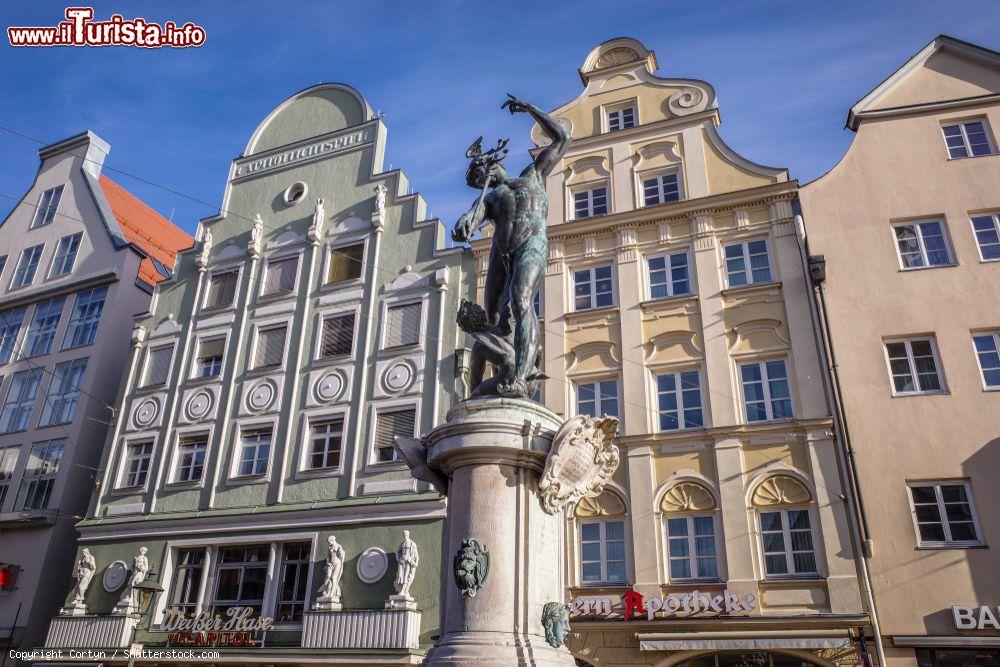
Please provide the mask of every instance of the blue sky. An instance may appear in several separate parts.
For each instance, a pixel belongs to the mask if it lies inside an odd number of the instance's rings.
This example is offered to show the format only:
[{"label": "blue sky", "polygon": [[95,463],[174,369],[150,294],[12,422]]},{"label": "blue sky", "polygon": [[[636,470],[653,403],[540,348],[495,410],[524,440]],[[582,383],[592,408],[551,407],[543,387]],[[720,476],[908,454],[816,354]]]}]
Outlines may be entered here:
[{"label": "blue sky", "polygon": [[[722,117],[721,134],[734,149],[755,162],[788,168],[803,183],[822,175],[840,159],[853,135],[843,128],[848,107],[940,32],[1000,50],[1000,7],[995,0],[976,2],[905,1],[829,2],[544,2],[180,2],[162,3],[119,0],[94,3],[97,20],[118,13],[159,23],[192,21],[206,28],[206,45],[196,49],[78,48],[12,49],[4,36],[0,48],[0,123],[48,143],[91,128],[112,144],[108,165],[185,194],[187,198],[109,171],[109,175],[187,230],[219,207],[230,161],[242,151],[252,130],[273,107],[296,91],[319,82],[338,81],[356,86],[373,108],[385,111],[389,129],[387,163],[404,170],[429,203],[429,210],[450,225],[473,199],[463,180],[466,147],[477,135],[511,137],[511,168],[519,168],[527,159],[529,121],[498,110],[507,91],[550,109],[578,95],[582,87],[576,72],[593,45],[615,36],[634,36],[657,52],[661,76],[704,79],[716,86]],[[30,184],[37,167],[37,144],[0,130],[0,216],[5,216]],[[0,10],[4,25],[54,25],[62,16],[65,3],[6,0]]]}]

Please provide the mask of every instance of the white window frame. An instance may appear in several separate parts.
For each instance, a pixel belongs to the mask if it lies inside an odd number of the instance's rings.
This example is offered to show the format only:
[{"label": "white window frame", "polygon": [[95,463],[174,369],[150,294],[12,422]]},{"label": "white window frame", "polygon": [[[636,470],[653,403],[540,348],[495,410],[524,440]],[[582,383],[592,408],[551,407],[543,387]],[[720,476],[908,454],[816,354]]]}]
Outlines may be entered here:
[{"label": "white window frame", "polygon": [[619,432],[621,432],[623,420],[622,399],[622,389],[620,377],[614,376],[604,376],[606,377],[583,378],[572,381],[572,398],[573,414],[578,415],[583,414],[580,410],[579,390],[581,386],[592,385],[595,391],[595,406],[596,416],[599,417],[606,413],[603,410],[603,402],[600,391],[600,384],[603,382],[614,382],[616,387],[616,394],[615,401],[617,405],[617,417],[619,421]]},{"label": "white window frame", "polygon": [[[577,565],[579,569],[579,581],[581,587],[586,587],[626,585],[630,582],[630,567],[629,528],[626,515],[618,517],[578,519],[576,528],[577,536]],[[584,579],[583,540],[583,525],[594,524],[599,525],[599,536],[601,577],[600,581],[589,581]],[[622,523],[623,538],[622,536],[625,575],[623,579],[610,580],[608,576],[608,543],[606,526],[610,522]]]},{"label": "white window frame", "polygon": [[[663,169],[658,169],[636,174],[638,182],[638,207],[641,208],[679,202],[685,200],[685,192],[683,175],[679,166]],[[676,176],[678,189],[678,200],[664,200],[654,203],[647,203],[645,193],[645,180],[657,179],[658,194],[661,198],[665,197],[665,192],[663,186],[663,178],[672,175]]]},{"label": "white window frame", "polygon": [[[228,331],[217,331],[197,334],[190,362],[191,366],[188,378],[195,381],[209,381],[218,380],[224,375],[226,362],[226,350],[228,346]],[[204,376],[200,374],[200,350],[203,343],[213,341],[219,339],[223,339],[223,352],[219,375],[206,375]]]},{"label": "white window frame", "polygon": [[[280,627],[289,626],[294,627],[301,626],[305,613],[311,611],[308,605],[313,583],[312,577],[314,542],[303,538],[302,540],[285,540],[278,544],[272,550],[274,554],[274,563],[268,566],[274,568],[276,584],[270,596],[271,600],[270,614],[275,620],[275,625]],[[280,599],[281,593],[284,586],[284,578],[285,572],[284,567],[287,562],[292,562],[305,566],[304,576],[306,584],[302,602],[287,602]],[[302,620],[285,622],[279,622],[278,607],[282,604],[293,604],[297,606],[301,606]],[[307,543],[305,560],[285,561],[285,551],[289,544]]]},{"label": "white window frame", "polygon": [[[292,252],[279,252],[269,256],[264,261],[259,281],[259,285],[258,300],[277,300],[294,296],[298,293],[300,282],[302,275],[303,253],[300,249]],[[272,262],[279,262],[292,259],[296,261],[295,274],[292,287],[289,292],[278,292],[266,293],[268,270]]]},{"label": "white window frame", "polygon": [[[629,99],[602,105],[602,114],[603,132],[606,133],[618,132],[638,127],[640,123],[639,111],[637,99],[634,97]],[[621,114],[620,128],[612,129],[611,117],[613,113],[617,113]],[[628,127],[624,127],[624,111],[629,109],[632,111],[632,125]]]},{"label": "white window frame", "polygon": [[[819,539],[816,517],[811,504],[807,505],[798,504],[756,508],[756,525],[757,529],[761,571],[765,580],[812,579],[822,578],[821,549],[822,545]],[[812,547],[812,555],[817,570],[810,572],[798,572],[795,567],[794,554],[803,552],[794,552],[791,537],[791,524],[788,512],[805,512],[808,518]],[[781,522],[785,561],[787,573],[768,574],[766,559],[767,555],[776,555],[778,552],[765,552],[764,533],[761,514],[779,513]]]},{"label": "white window frame", "polygon": [[[736,373],[740,391],[740,400],[741,416],[743,424],[762,424],[795,419],[799,411],[796,404],[793,377],[793,371],[790,357],[785,356],[750,359],[736,359]],[[749,421],[746,410],[747,401],[741,367],[746,365],[756,365],[760,368],[763,388],[766,419]],[[774,417],[770,384],[771,380],[767,372],[767,362],[782,361],[785,367],[785,380],[788,385],[789,391],[788,399],[791,406],[791,415],[787,417]]]},{"label": "white window frame", "polygon": [[[378,348],[379,352],[390,355],[424,349],[426,342],[427,322],[429,306],[427,293],[416,297],[407,297],[387,298],[382,300],[381,309],[381,320],[379,325]],[[420,328],[417,343],[387,347],[387,336],[388,312],[390,308],[411,305],[421,303]],[[356,315],[356,324],[359,317]]]},{"label": "white window frame", "polygon": [[[148,487],[153,466],[153,456],[155,452],[155,439],[147,437],[137,437],[125,441],[122,456],[116,490],[133,492],[143,490]],[[144,477],[141,483],[128,484],[127,479],[130,473],[130,465],[133,460],[145,460],[145,468]],[[148,454],[132,457],[133,448],[149,446]]]},{"label": "white window frame", "polygon": [[[330,475],[342,473],[344,465],[345,451],[347,432],[347,424],[345,416],[341,413],[307,416],[304,422],[306,431],[303,441],[302,464],[301,471],[308,474]],[[313,432],[314,424],[327,424],[340,421],[340,436],[339,459],[337,466],[311,467],[311,460],[313,453],[313,445],[316,438]],[[329,434],[323,439],[329,442]],[[328,451],[324,446],[324,458]]]},{"label": "white window frame", "polygon": [[[659,369],[651,369],[653,404],[654,402],[654,427],[653,432],[660,433],[674,433],[687,430],[707,428],[704,382],[705,378],[700,366],[694,367],[686,367]],[[681,374],[692,372],[697,373],[699,384],[698,388],[702,421],[701,425],[687,425],[684,415],[683,398],[683,392],[681,384]],[[678,423],[679,427],[675,429],[662,429],[660,421],[661,412],[660,403],[659,378],[668,375],[674,376],[675,388],[673,393],[677,402]]]},{"label": "white window frame", "polygon": [[[569,296],[572,301],[572,308],[571,312],[584,312],[608,308],[613,308],[617,306],[617,284],[616,267],[614,263],[602,264],[571,268],[569,277],[571,283]],[[607,305],[597,305],[596,281],[597,283],[596,270],[602,268],[606,268],[610,269],[611,277],[611,303]],[[589,275],[588,282],[591,288],[590,295],[590,305],[586,308],[577,308],[576,303],[576,272],[588,271]]]},{"label": "white window frame", "polygon": [[[57,243],[56,249],[52,257],[46,279],[49,280],[71,274],[75,267],[75,263],[82,243],[83,232],[78,232],[61,237]],[[72,246],[73,239],[76,239],[76,246],[71,253],[68,252],[62,256],[64,265],[62,270],[59,274],[55,273],[56,265],[60,258],[60,253],[64,241],[68,241],[68,245]],[[69,258],[68,266],[65,266],[66,258]]]},{"label": "white window frame", "polygon": [[993,227],[999,238],[1000,236],[1000,213],[996,212],[990,212],[971,215],[969,217],[970,224],[972,228],[973,237],[974,237],[981,262],[996,262],[1000,261],[1000,256],[991,258],[986,258],[983,253],[983,247],[979,240],[975,226],[974,218],[982,218],[987,217],[992,220]]},{"label": "white window frame", "polygon": [[[981,526],[977,514],[971,488],[971,483],[967,480],[938,480],[912,480],[907,482],[907,495],[916,542],[919,548],[947,549],[983,546],[985,543]],[[942,486],[964,486],[972,520],[977,540],[950,540],[951,532],[942,493]],[[921,536],[912,492],[912,488],[918,486],[923,487],[930,486],[934,487],[936,503],[941,521],[942,528],[947,538],[943,541],[924,541]]]},{"label": "white window frame", "polygon": [[[715,510],[663,513],[663,521],[664,557],[666,573],[666,580],[671,583],[678,582],[716,582],[722,580],[722,561],[720,549],[719,513]],[[715,547],[715,559],[716,576],[697,576],[698,569],[697,542],[694,530],[694,518],[712,518],[713,536]],[[683,578],[674,578],[671,574],[671,561],[680,559],[670,556],[670,543],[669,520],[682,519],[686,521],[688,533],[686,537],[688,545],[688,554],[687,559],[690,571],[694,576]]]},{"label": "white window frame", "polygon": [[[205,275],[204,294],[202,295],[200,307],[202,312],[213,314],[235,309],[240,300],[240,294],[243,268],[242,264],[230,264],[211,268]],[[214,306],[209,306],[209,299],[211,292],[211,285],[214,276],[231,272],[235,272],[236,276],[232,303],[226,305]]]},{"label": "white window frame", "polygon": [[[28,229],[37,229],[53,222],[58,212],[58,207],[61,202],[61,197],[64,191],[65,184],[61,184],[45,190],[39,195],[38,203],[35,207],[35,211]],[[50,200],[43,205],[44,200],[51,193]],[[55,205],[52,204],[52,199],[55,199]]]},{"label": "white window frame", "polygon": [[[886,366],[890,388],[893,396],[901,396],[930,395],[947,393],[948,391],[943,367],[934,335],[918,335],[909,337],[896,337],[883,340],[883,355]],[[929,341],[940,388],[925,391],[920,389],[920,384],[917,372],[912,349],[912,343],[918,341]],[[905,346],[910,375],[916,388],[914,391],[897,391],[888,350],[888,345],[894,343],[901,343]]]},{"label": "white window frame", "polygon": [[[97,337],[104,314],[104,310],[109,298],[113,297],[109,285],[85,289],[76,293],[63,337],[62,350],[75,349],[92,345],[97,341]],[[82,296],[87,295],[90,299],[87,308],[92,308],[94,303],[93,294],[101,290],[105,291],[100,308],[93,323],[92,339],[88,342],[73,344],[71,339],[75,336],[77,331],[90,326],[93,315],[78,318],[78,310]]]},{"label": "white window frame", "polygon": [[390,462],[379,462],[377,458],[376,438],[378,418],[379,413],[389,413],[414,409],[414,433],[412,437],[418,436],[421,431],[421,419],[422,413],[420,401],[411,400],[406,400],[374,403],[370,411],[368,434],[370,443],[367,456],[367,471],[373,471],[397,469],[406,469],[406,463],[401,459],[395,459]]},{"label": "white window frame", "polygon": [[[320,364],[343,362],[355,358],[358,345],[358,331],[360,316],[359,308],[334,310],[316,313],[314,332],[313,361]],[[323,336],[325,321],[329,319],[350,316],[354,316],[354,328],[352,338],[353,342],[351,353],[343,355],[322,356]]]},{"label": "white window frame", "polygon": [[[569,192],[569,210],[572,216],[570,220],[580,220],[609,215],[613,213],[612,206],[612,195],[611,184],[609,180],[604,180],[571,186]],[[605,213],[598,213],[594,212],[594,192],[598,189],[605,189]],[[576,194],[587,192],[587,214],[578,216],[576,206]]]},{"label": "white window frame", "polygon": [[[956,160],[980,157],[986,157],[997,154],[997,150],[995,141],[993,137],[990,125],[986,116],[945,121],[941,122],[941,133],[942,139],[945,145],[949,160]],[[989,149],[989,153],[984,155],[974,155],[971,146],[968,136],[968,131],[966,126],[971,123],[978,123],[983,125],[984,133]],[[948,145],[945,130],[950,127],[955,127],[959,127],[965,150],[967,154],[966,156],[951,156],[951,149]]]},{"label": "white window frame", "polygon": [[[138,388],[142,389],[156,387],[165,387],[169,386],[173,373],[173,368],[174,356],[176,352],[176,340],[171,340],[167,342],[160,342],[152,341],[147,347],[139,377]],[[160,384],[148,384],[147,377],[152,351],[170,347],[170,352],[167,364],[167,374],[164,383]]]},{"label": "white window frame", "polygon": [[[369,242],[366,236],[346,239],[333,242],[326,242],[324,249],[324,256],[320,278],[320,290],[334,290],[346,286],[356,285],[364,282],[366,273],[365,269],[368,265]],[[358,278],[354,278],[333,282],[327,282],[333,251],[342,248],[349,247],[362,244],[361,274]]]},{"label": "white window frame", "polygon": [[[274,464],[277,425],[274,420],[261,422],[244,422],[236,424],[236,439],[234,443],[229,483],[236,484],[259,483],[269,483]],[[241,464],[243,457],[244,443],[244,432],[270,430],[270,440],[265,471],[261,473],[241,474]],[[255,456],[254,461],[258,460]]]},{"label": "white window frame", "polygon": [[[687,297],[697,294],[697,289],[695,283],[693,257],[689,248],[684,248],[645,256],[645,272],[646,294],[649,300],[667,299],[677,297]],[[671,275],[671,258],[682,254],[686,257],[688,273],[687,281],[688,285],[688,292],[677,294]],[[652,270],[650,266],[650,262],[659,259],[664,259],[668,279],[665,284],[669,293],[665,296],[653,296]]]},{"label": "white window frame", "polygon": [[[45,243],[41,243],[29,247],[23,248],[19,256],[9,283],[8,291],[12,291],[30,286],[37,275],[37,270],[44,252]],[[32,251],[33,258],[35,249],[38,250],[37,258],[33,261],[34,266],[31,270],[30,277],[28,275],[28,267],[32,265],[32,260],[28,259],[27,251]],[[22,262],[26,263],[25,264],[20,283],[14,284],[19,272],[22,268]]]},{"label": "white window frame", "polygon": [[[211,432],[198,430],[181,432],[176,434],[169,478],[171,485],[179,485],[201,487],[204,483],[209,461],[209,451],[211,443]],[[194,479],[181,479],[180,474],[183,465],[182,448],[186,441],[195,441],[204,442],[204,455],[202,463],[202,472],[201,477]],[[194,466],[192,461],[192,471]]]},{"label": "white window frame", "polygon": [[[766,236],[762,237],[756,237],[732,241],[721,244],[722,256],[722,268],[727,289],[742,289],[749,288],[759,285],[765,285],[780,282],[777,273],[773,250],[770,238]],[[763,241],[765,245],[765,251],[768,262],[769,279],[765,281],[755,281],[753,275],[753,269],[750,258],[749,244],[757,241]],[[743,272],[748,281],[743,284],[733,285],[730,281],[730,274],[727,263],[726,249],[732,246],[740,246],[744,265]]]},{"label": "white window frame", "polygon": [[[296,479],[308,479],[340,476],[344,473],[347,442],[347,436],[352,425],[350,410],[334,408],[323,406],[302,411],[299,416],[297,463],[294,474]],[[342,420],[342,435],[341,463],[338,468],[313,469],[308,467],[308,461],[311,452],[312,438],[311,425],[313,421],[325,421],[337,419]]]},{"label": "white window frame", "polygon": [[972,332],[970,339],[972,343],[973,353],[975,357],[980,371],[980,375],[983,385],[984,391],[1000,391],[1000,384],[992,385],[988,384],[986,377],[986,371],[983,367],[979,352],[975,342],[975,338],[980,337],[991,337],[998,354],[1000,354],[1000,332],[996,331],[980,331],[978,332]]},{"label": "white window frame", "polygon": [[[926,219],[901,221],[893,222],[890,227],[893,245],[895,249],[900,271],[909,271],[949,267],[957,264],[946,221],[942,218],[928,218]],[[928,253],[920,225],[925,223],[938,223],[942,231],[942,237],[948,257],[948,262],[941,264],[930,264]],[[904,263],[895,230],[901,227],[913,227],[918,244],[922,265],[906,267]]]},{"label": "white window frame", "polygon": [[[246,372],[252,374],[258,374],[281,373],[285,371],[285,367],[288,361],[288,353],[292,335],[292,318],[286,318],[259,322],[255,322],[253,332],[246,368]],[[260,332],[281,327],[285,328],[284,346],[282,352],[282,359],[278,365],[260,367],[256,366],[257,351],[260,340]]]}]

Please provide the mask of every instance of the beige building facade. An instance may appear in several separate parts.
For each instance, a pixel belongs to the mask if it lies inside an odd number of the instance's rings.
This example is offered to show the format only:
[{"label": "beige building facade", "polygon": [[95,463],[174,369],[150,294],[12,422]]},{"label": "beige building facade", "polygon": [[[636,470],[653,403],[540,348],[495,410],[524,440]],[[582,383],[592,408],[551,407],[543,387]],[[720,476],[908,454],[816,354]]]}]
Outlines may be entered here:
[{"label": "beige building facade", "polygon": [[995,482],[1000,466],[1000,263],[1000,162],[995,135],[1000,125],[1000,54],[944,36],[938,37],[851,108],[847,126],[857,134],[839,165],[801,191],[809,252],[826,257],[826,282],[816,293],[824,297],[846,421],[856,453],[872,540],[869,563],[879,624],[888,665],[996,664],[1000,657],[1000,580],[994,548],[1000,537],[1000,493]]},{"label": "beige building facade", "polygon": [[[728,665],[855,664],[869,622],[856,569],[851,499],[834,435],[813,321],[804,259],[796,229],[797,185],[783,169],[760,166],[738,155],[721,140],[715,90],[703,80],[658,77],[656,56],[635,39],[619,38],[597,45],[580,69],[584,92],[552,113],[575,137],[567,155],[549,178],[549,257],[538,307],[543,323],[545,385],[539,399],[560,415],[618,415],[622,463],[607,491],[566,511],[565,522],[566,595],[576,636],[569,646],[582,665]],[[483,286],[490,239],[474,241],[479,291]]]}]

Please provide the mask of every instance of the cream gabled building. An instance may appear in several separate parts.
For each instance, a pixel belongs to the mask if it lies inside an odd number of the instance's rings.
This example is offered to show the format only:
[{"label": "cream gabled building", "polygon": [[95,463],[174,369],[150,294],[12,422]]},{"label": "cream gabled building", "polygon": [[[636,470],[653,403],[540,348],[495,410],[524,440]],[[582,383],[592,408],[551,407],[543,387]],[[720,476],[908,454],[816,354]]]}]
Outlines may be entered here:
[{"label": "cream gabled building", "polygon": [[[589,54],[580,71],[584,92],[552,112],[572,133],[575,141],[549,180],[549,258],[539,307],[544,321],[544,404],[565,416],[605,413],[619,416],[622,463],[609,490],[567,512],[565,552],[573,630],[582,634],[569,645],[582,664],[779,665],[857,661],[857,633],[868,624],[855,566],[850,496],[843,482],[812,321],[808,284],[794,220],[798,186],[783,169],[764,167],[739,156],[721,140],[715,90],[706,81],[658,78],[656,56],[635,39],[621,38],[602,43]],[[645,597],[642,616],[625,621],[622,594],[632,589]],[[481,291],[489,238],[475,242]],[[685,612],[684,605],[709,608]]]}]

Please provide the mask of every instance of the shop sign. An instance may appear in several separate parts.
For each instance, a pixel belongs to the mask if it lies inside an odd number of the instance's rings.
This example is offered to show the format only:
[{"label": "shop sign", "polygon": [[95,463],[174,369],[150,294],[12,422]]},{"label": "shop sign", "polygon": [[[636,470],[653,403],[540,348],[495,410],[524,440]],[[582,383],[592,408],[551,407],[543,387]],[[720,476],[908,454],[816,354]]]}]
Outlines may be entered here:
[{"label": "shop sign", "polygon": [[334,151],[371,141],[373,134],[373,129],[369,127],[339,136],[325,139],[297,148],[278,153],[264,158],[252,159],[239,163],[235,172],[235,177],[240,177],[258,173],[285,166]]},{"label": "shop sign", "polygon": [[616,602],[609,598],[576,598],[569,605],[571,617],[592,616],[607,617],[617,612],[626,622],[633,617],[645,616],[649,620],[653,620],[657,611],[675,615],[714,614],[733,614],[753,611],[756,598],[751,594],[741,595],[726,589],[718,593],[693,591],[689,593],[646,597],[632,589],[620,595],[620,601]]},{"label": "shop sign", "polygon": [[172,646],[249,647],[256,647],[261,645],[255,637],[256,633],[273,629],[273,617],[264,617],[252,618],[253,607],[229,607],[224,617],[205,612],[189,617],[174,609],[169,609],[162,625],[162,629],[169,633],[167,643]]},{"label": "shop sign", "polygon": [[993,608],[986,606],[975,607],[964,605],[953,605],[952,610],[953,618],[956,629],[963,630],[981,630],[988,629],[1000,630],[1000,606]]}]

